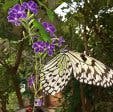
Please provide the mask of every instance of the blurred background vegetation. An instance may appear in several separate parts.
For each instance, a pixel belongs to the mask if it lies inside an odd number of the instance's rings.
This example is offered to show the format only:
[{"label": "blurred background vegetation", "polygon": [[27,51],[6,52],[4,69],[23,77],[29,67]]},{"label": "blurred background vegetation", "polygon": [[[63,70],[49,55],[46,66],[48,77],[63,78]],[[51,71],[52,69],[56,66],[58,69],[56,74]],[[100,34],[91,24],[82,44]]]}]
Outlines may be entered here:
[{"label": "blurred background vegetation", "polygon": [[[41,5],[39,9],[40,11],[38,16],[44,20],[50,21],[56,25],[58,34],[63,36],[66,41],[66,44],[68,44],[69,49],[74,50],[81,52],[85,51],[92,56],[101,61],[112,68],[113,68],[113,0],[82,0],[85,6],[81,7],[79,4],[80,0],[73,0],[78,3],[76,12],[72,14],[71,12],[66,15],[67,21],[63,22],[60,18],[52,12],[55,8],[61,4],[61,3],[66,2],[70,5],[71,0],[40,0]],[[16,27],[7,22],[7,12],[10,7],[19,2],[19,0],[0,0],[0,104],[1,102],[3,112],[11,112],[15,111],[19,107],[23,107],[23,98],[27,96],[29,97],[32,96],[26,85],[25,88],[25,92],[20,92],[20,84],[26,84],[26,80],[29,75],[32,74],[33,68],[33,64],[34,62],[32,56],[32,51],[31,46],[28,45],[28,42],[24,41],[17,43],[22,37],[22,27]],[[90,86],[85,84],[81,84],[75,80],[71,80],[66,88],[64,89],[63,94],[64,101],[60,110],[57,110],[57,112],[113,112],[113,87],[107,88],[105,89],[101,87]],[[34,0],[38,3],[40,1]]]}]

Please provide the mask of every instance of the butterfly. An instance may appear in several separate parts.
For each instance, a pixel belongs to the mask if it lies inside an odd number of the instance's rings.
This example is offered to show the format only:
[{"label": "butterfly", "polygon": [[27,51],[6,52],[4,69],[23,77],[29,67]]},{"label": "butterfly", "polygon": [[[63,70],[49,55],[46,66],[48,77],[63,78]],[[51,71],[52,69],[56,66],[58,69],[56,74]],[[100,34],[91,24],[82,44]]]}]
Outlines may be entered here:
[{"label": "butterfly", "polygon": [[72,51],[71,51],[66,50],[61,52],[57,55],[45,65],[44,66],[42,69],[40,76],[40,82],[42,86],[43,90],[46,94],[49,94],[54,95],[59,92],[62,91],[72,77],[73,74],[74,78],[82,83],[86,83],[87,84],[99,86],[106,87],[112,86],[113,82],[113,70],[108,67],[101,62],[97,60],[96,59],[86,55],[86,54],[76,52]]}]

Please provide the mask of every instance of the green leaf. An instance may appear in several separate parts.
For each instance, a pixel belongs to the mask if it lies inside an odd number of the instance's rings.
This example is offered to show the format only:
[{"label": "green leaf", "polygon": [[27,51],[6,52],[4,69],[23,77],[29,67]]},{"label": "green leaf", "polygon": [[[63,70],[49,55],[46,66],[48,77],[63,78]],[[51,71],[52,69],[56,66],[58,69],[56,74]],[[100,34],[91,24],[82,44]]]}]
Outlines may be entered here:
[{"label": "green leaf", "polygon": [[46,11],[50,21],[53,22],[55,16],[53,15],[55,15],[53,11],[50,9],[44,4],[43,3],[42,1],[38,0],[37,0],[38,4],[43,7],[44,7],[44,8]]},{"label": "green leaf", "polygon": [[53,22],[54,20],[54,18],[55,16],[53,11],[49,9],[45,10],[47,11],[47,15],[48,15],[50,21]]},{"label": "green leaf", "polygon": [[49,42],[50,41],[50,37],[46,31],[45,30],[41,23],[36,20],[34,20],[33,24],[36,29],[39,29],[38,33],[40,34],[40,39],[46,42],[48,41]]}]

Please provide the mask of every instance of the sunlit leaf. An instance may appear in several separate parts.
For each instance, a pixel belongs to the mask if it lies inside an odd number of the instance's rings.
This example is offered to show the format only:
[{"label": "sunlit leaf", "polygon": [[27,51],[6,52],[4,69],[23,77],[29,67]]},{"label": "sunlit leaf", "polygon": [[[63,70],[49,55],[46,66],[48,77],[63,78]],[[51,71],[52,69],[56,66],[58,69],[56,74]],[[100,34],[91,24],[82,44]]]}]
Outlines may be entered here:
[{"label": "sunlit leaf", "polygon": [[40,39],[46,42],[51,40],[50,39],[50,38],[48,34],[45,30],[41,23],[35,20],[34,20],[33,24],[35,28],[39,30],[38,32],[40,35]]}]

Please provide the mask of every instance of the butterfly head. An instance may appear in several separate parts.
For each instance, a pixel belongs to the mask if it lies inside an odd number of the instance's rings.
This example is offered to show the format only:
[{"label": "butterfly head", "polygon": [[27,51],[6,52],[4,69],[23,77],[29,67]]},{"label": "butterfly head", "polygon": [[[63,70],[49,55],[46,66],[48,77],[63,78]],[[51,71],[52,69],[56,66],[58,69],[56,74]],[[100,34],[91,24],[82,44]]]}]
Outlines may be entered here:
[{"label": "butterfly head", "polygon": [[62,53],[63,53],[63,54],[69,51],[70,50],[64,49],[63,49],[59,52]]},{"label": "butterfly head", "polygon": [[60,53],[64,53],[63,54],[69,51],[68,49],[68,45],[64,45],[66,46],[64,48],[60,50]]}]

